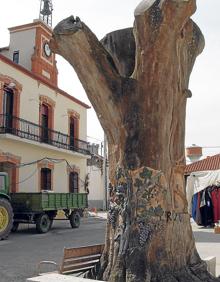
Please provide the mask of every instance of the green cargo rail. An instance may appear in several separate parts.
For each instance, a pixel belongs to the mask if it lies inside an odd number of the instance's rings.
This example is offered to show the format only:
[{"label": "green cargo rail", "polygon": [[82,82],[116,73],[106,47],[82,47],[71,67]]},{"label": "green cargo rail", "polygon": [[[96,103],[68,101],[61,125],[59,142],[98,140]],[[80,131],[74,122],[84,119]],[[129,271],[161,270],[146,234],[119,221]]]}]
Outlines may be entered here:
[{"label": "green cargo rail", "polygon": [[14,216],[14,221],[12,231],[16,231],[20,223],[36,224],[36,230],[40,233],[46,233],[51,229],[54,219],[56,219],[57,211],[62,210],[64,211],[66,219],[69,220],[70,224],[72,228],[78,228],[80,225],[80,218],[83,214],[84,209],[88,207],[88,201],[87,199],[88,195],[84,193],[56,193],[47,191],[49,192],[29,193],[10,193],[11,200],[11,204],[13,208]]},{"label": "green cargo rail", "polygon": [[62,210],[69,209],[67,210],[76,209],[84,209],[88,207],[87,194],[83,193],[57,193],[49,192],[29,193],[19,193],[10,193],[13,209],[15,213],[23,212],[40,212],[45,211]]}]

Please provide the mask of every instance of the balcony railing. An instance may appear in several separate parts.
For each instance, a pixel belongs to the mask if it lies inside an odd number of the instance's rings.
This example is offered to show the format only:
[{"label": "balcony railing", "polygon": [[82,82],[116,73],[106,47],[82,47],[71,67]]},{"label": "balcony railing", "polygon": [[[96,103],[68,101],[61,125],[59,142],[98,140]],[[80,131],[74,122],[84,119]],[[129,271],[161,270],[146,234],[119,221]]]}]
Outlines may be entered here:
[{"label": "balcony railing", "polygon": [[4,134],[6,133],[30,140],[51,145],[60,148],[85,154],[90,154],[89,147],[89,143],[72,137],[63,133],[56,131],[50,129],[17,117],[9,115],[4,114],[0,114],[0,134]]}]

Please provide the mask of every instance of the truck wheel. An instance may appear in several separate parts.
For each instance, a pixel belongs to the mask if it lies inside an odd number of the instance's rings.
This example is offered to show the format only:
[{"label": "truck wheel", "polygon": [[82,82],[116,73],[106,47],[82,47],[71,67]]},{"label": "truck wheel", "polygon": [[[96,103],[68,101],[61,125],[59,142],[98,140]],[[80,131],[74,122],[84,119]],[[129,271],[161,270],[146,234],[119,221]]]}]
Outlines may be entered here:
[{"label": "truck wheel", "polygon": [[71,213],[69,218],[71,227],[74,228],[79,228],[80,224],[80,216],[78,212],[74,211],[71,212],[73,213]]},{"label": "truck wheel", "polygon": [[0,240],[6,239],[8,236],[11,230],[13,222],[13,211],[10,202],[6,199],[1,198],[0,201]]},{"label": "truck wheel", "polygon": [[47,233],[49,230],[51,225],[51,221],[48,215],[46,214],[41,214],[37,217],[36,222],[36,229],[38,233]]},{"label": "truck wheel", "polygon": [[19,222],[14,222],[12,227],[11,232],[16,232],[17,231],[19,226]]}]

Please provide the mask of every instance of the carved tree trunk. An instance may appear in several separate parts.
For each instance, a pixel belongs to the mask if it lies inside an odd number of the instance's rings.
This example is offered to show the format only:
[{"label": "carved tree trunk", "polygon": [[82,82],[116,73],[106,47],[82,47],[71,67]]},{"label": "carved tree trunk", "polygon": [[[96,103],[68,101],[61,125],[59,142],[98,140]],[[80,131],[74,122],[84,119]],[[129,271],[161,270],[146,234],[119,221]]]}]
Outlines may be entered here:
[{"label": "carved tree trunk", "polygon": [[84,23],[73,17],[66,18],[56,26],[51,44],[54,51],[67,59],[74,68],[95,110],[107,137],[109,146],[110,178],[112,186],[110,207],[106,233],[106,242],[98,278],[109,281],[161,281],[217,281],[207,271],[196,250],[188,214],[183,174],[185,162],[184,153],[185,120],[186,100],[191,94],[188,88],[190,74],[197,55],[203,51],[204,39],[200,30],[190,17],[196,10],[196,0],[144,0],[136,7],[134,28],[116,31],[109,34],[100,42]]}]

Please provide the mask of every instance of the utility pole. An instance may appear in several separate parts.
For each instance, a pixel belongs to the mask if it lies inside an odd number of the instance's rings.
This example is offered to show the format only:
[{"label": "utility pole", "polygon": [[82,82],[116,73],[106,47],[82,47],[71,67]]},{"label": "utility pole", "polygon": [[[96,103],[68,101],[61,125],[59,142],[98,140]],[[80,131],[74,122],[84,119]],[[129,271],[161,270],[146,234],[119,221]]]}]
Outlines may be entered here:
[{"label": "utility pole", "polygon": [[103,210],[107,210],[108,206],[108,179],[107,162],[108,157],[107,154],[107,139],[105,133],[104,134],[104,140],[103,151],[104,155],[103,164],[104,168],[103,166],[103,185],[104,193],[103,206]]}]

